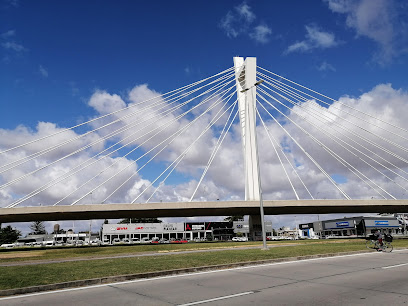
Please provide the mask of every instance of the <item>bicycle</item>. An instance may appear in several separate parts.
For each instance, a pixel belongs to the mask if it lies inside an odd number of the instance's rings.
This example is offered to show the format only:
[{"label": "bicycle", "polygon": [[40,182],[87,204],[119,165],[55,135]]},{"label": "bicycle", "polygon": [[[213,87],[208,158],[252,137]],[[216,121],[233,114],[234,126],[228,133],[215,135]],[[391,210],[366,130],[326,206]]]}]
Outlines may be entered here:
[{"label": "bicycle", "polygon": [[367,236],[366,247],[369,249],[374,249],[378,251],[391,252],[392,252],[393,248],[392,244],[391,244],[393,237],[390,235],[384,235],[383,243],[382,247],[379,242],[379,241],[376,236],[372,235],[368,237]]}]

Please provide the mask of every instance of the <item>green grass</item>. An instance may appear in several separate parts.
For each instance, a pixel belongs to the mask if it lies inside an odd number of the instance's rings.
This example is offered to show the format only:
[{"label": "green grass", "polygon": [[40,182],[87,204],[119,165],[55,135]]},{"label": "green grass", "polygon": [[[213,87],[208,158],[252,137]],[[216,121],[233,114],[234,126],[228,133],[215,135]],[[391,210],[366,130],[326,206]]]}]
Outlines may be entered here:
[{"label": "green grass", "polygon": [[[270,259],[352,251],[366,250],[365,240],[330,240],[318,241],[304,241],[299,245],[275,247],[267,250],[255,249],[236,249],[214,252],[200,252],[189,254],[179,254],[175,253],[169,256],[154,256],[110,259],[106,259],[35,265],[8,267],[0,267],[0,289],[7,289],[49,284],[77,280],[109,276],[130,274],[213,265]],[[125,253],[133,253],[158,250],[177,250],[199,248],[204,246],[199,244],[189,244],[185,245],[143,246],[134,246],[98,248],[84,248],[57,250],[47,250],[46,258],[67,258],[118,254],[119,251]],[[395,240],[393,243],[394,247],[408,247],[408,240]],[[237,246],[237,244],[206,244],[205,248],[226,246],[230,245]],[[283,243],[270,243],[270,245],[278,245]],[[248,246],[255,243],[247,243]],[[297,242],[289,242],[293,244]]]},{"label": "green grass", "polygon": [[[299,256],[365,250],[365,240],[350,240],[344,241],[338,240],[336,241],[323,241],[305,242],[299,245],[275,247],[266,251],[259,249],[234,249],[216,252],[200,252],[189,254],[179,254],[175,253],[169,256],[154,256],[110,259],[106,259],[37,265],[33,265],[10,267],[0,267],[0,289],[7,289],[49,284],[77,280],[109,276],[149,272],[223,264]],[[186,249],[200,246],[198,244],[185,245],[150,246],[98,248],[85,248],[61,250],[49,250],[50,254],[62,256],[60,252],[66,252],[64,258],[99,254],[117,254],[119,249],[126,251],[157,250],[157,246],[163,249]],[[396,240],[393,247],[408,247],[408,240]],[[217,247],[237,244],[226,244],[208,244],[206,247]],[[278,245],[276,242],[270,245]]]},{"label": "green grass", "polygon": [[[50,248],[34,248],[14,249],[0,250],[0,263],[33,260],[47,260],[71,258],[76,258],[99,257],[141,253],[175,251],[192,250],[215,248],[254,246],[261,246],[262,242],[242,242],[238,243],[234,242],[212,242],[208,243],[169,244],[151,245],[123,245],[115,246],[89,247],[85,246],[83,247],[61,248],[56,249]],[[306,240],[299,240],[297,241],[284,241],[268,242],[269,245],[293,244],[302,243],[300,244],[312,243],[316,243],[316,241]],[[23,254],[25,257],[17,257],[18,254]],[[2,254],[7,255],[8,258],[2,258]],[[13,254],[17,255],[13,259],[12,254]],[[31,252],[33,255],[29,256]]]}]

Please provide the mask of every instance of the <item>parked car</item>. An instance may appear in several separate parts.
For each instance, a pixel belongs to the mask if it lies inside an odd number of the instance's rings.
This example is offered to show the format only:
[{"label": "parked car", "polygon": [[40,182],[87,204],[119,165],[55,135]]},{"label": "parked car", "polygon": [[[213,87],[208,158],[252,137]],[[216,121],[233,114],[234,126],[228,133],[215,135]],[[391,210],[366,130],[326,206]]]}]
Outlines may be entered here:
[{"label": "parked car", "polygon": [[164,238],[163,238],[159,240],[159,243],[164,244],[168,244],[169,242],[170,241]]},{"label": "parked car", "polygon": [[142,244],[148,244],[152,241],[147,237],[143,237],[140,242]]},{"label": "parked car", "polygon": [[129,238],[123,238],[122,241],[124,244],[130,244],[131,242]]},{"label": "parked car", "polygon": [[152,244],[159,244],[159,237],[153,237],[150,242]]},{"label": "parked car", "polygon": [[3,248],[14,248],[15,246],[15,244],[2,244],[0,247]]},{"label": "parked car", "polygon": [[132,238],[131,241],[131,243],[136,244],[140,244],[140,239],[138,238]]},{"label": "parked car", "polygon": [[75,244],[74,240],[69,239],[68,241],[67,239],[66,246],[74,246]]},{"label": "parked car", "polygon": [[171,240],[170,243],[185,243],[189,242],[185,239],[173,239],[175,240]]},{"label": "parked car", "polygon": [[120,239],[118,238],[114,238],[112,241],[113,244],[118,244],[122,243]]},{"label": "parked car", "polygon": [[89,244],[90,245],[94,246],[98,246],[102,243],[101,242],[100,240],[91,240]]},{"label": "parked car", "polygon": [[248,241],[248,237],[234,237],[233,236],[232,241],[239,242],[243,242]]},{"label": "parked car", "polygon": [[42,242],[43,246],[48,247],[54,246],[55,242],[54,244],[54,241],[44,241]]}]

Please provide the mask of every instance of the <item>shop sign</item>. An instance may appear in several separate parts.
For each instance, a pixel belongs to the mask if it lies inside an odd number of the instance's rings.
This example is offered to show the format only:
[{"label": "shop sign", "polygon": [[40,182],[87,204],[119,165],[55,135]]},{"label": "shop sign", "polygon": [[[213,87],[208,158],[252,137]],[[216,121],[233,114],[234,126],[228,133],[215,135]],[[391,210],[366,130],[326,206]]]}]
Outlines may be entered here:
[{"label": "shop sign", "polygon": [[185,227],[186,232],[188,229],[188,231],[195,230],[203,230],[205,229],[204,224],[186,224]]},{"label": "shop sign", "polygon": [[163,230],[168,231],[175,231],[177,230],[177,226],[173,224],[164,224],[163,226]]},{"label": "shop sign", "polygon": [[336,222],[336,226],[339,227],[348,227],[349,226],[349,222],[345,221],[341,222]]},{"label": "shop sign", "polygon": [[113,231],[117,231],[128,230],[128,227],[111,227],[110,229]]},{"label": "shop sign", "polygon": [[204,225],[200,224],[202,225],[192,225],[192,230],[203,230],[204,229]]}]

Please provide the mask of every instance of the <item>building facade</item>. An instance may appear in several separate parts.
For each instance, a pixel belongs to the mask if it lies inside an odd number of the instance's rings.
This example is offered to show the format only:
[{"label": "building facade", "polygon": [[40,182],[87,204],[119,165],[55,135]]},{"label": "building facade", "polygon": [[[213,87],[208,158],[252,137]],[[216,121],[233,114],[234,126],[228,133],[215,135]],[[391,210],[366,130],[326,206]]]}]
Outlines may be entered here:
[{"label": "building facade", "polygon": [[188,222],[184,223],[144,223],[122,224],[103,224],[103,241],[112,243],[113,239],[117,238],[121,240],[125,238],[130,239],[137,238],[141,240],[144,238],[151,239],[155,238],[171,240],[172,239],[203,240],[230,240],[234,235],[234,231],[232,227],[232,223],[226,222]]},{"label": "building facade", "polygon": [[404,234],[404,228],[399,220],[394,216],[380,216],[370,217],[360,216],[358,217],[347,217],[339,219],[316,221],[311,223],[299,224],[300,233],[302,238],[310,238],[310,233],[314,233],[320,238],[343,237],[366,237],[379,230],[384,233],[395,235],[400,235]]}]

